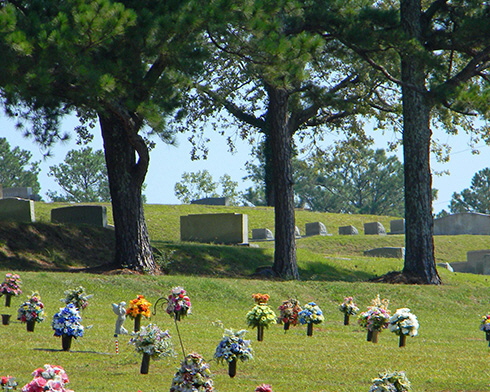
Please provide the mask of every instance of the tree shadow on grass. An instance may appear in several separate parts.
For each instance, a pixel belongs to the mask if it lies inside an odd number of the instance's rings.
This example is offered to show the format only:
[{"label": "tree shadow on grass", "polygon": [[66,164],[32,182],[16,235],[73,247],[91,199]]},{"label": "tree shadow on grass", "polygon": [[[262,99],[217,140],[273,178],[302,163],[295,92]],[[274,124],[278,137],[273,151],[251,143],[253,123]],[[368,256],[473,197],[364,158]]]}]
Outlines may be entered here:
[{"label": "tree shadow on grass", "polygon": [[34,348],[32,349],[37,351],[54,352],[60,352],[79,353],[90,354],[109,355],[114,355],[116,354],[100,352],[88,350],[73,350],[65,351],[61,349],[57,349],[39,348]]}]

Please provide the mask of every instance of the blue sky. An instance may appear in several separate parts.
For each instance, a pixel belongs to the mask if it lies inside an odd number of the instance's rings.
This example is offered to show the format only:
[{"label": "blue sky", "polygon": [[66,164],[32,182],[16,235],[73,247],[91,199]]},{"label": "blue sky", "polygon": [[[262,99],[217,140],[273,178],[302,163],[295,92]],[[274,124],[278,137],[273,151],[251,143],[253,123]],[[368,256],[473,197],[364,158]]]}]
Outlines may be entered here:
[{"label": "blue sky", "polygon": [[[164,144],[161,140],[156,140],[157,146],[151,153],[149,170],[146,181],[147,187],[145,192],[148,202],[154,204],[181,204],[174,194],[174,184],[180,180],[183,172],[194,172],[206,169],[211,173],[215,181],[224,174],[229,174],[233,180],[238,182],[241,191],[252,185],[241,179],[247,174],[244,168],[245,162],[250,159],[250,145],[245,142],[237,142],[237,152],[233,154],[229,153],[224,137],[210,131],[208,136],[212,139],[207,160],[191,161],[189,153],[191,147],[187,139],[188,135],[179,135],[177,147]],[[478,171],[486,167],[490,167],[490,147],[480,144],[480,155],[473,155],[468,144],[470,136],[464,135],[453,136],[438,132],[434,135],[440,142],[447,143],[452,146],[451,158],[449,163],[441,164],[432,159],[431,164],[433,171],[449,170],[451,175],[433,176],[433,187],[439,190],[439,197],[434,203],[434,211],[438,212],[443,209],[447,209],[453,192],[458,192],[470,186],[473,175]],[[21,132],[15,130],[13,122],[4,117],[0,117],[0,137],[6,137],[12,147],[17,146],[32,152],[34,160],[42,160],[39,179],[41,184],[41,194],[45,200],[47,190],[61,191],[55,181],[47,175],[50,166],[55,165],[63,161],[67,152],[72,149],[78,148],[73,139],[66,143],[56,145],[53,149],[54,156],[43,160],[42,153],[39,147],[30,140],[23,137]],[[376,147],[387,148],[387,142],[396,140],[396,135],[388,133],[384,135],[377,131],[371,134],[376,142]],[[76,117],[68,117],[63,123],[63,129],[70,132],[77,123]],[[102,149],[101,133],[96,127],[94,142],[90,143],[93,149]],[[400,148],[396,153],[401,160],[402,153]],[[325,145],[332,143],[332,140],[326,139]]]}]

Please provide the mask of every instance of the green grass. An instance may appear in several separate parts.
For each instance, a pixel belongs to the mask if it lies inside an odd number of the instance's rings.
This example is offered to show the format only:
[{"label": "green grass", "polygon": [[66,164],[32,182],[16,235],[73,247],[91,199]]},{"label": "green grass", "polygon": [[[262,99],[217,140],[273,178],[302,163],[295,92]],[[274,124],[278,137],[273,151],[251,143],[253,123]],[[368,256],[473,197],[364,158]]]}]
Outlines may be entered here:
[{"label": "green grass", "polygon": [[[186,214],[216,212],[241,212],[249,214],[249,229],[266,227],[274,230],[273,210],[269,208],[246,208],[194,206],[146,206],[146,215],[153,245],[165,251],[172,251],[169,276],[116,275],[39,271],[33,269],[91,266],[110,260],[110,252],[103,245],[108,239],[100,232],[88,232],[79,228],[48,225],[50,209],[61,205],[36,203],[37,224],[31,227],[10,227],[0,235],[0,277],[6,272],[17,271],[21,274],[25,295],[36,289],[40,292],[48,312],[47,321],[36,325],[35,333],[27,333],[24,325],[14,320],[9,326],[0,326],[0,343],[4,357],[0,365],[0,375],[14,375],[22,386],[31,380],[30,372],[46,363],[62,365],[71,379],[70,388],[78,392],[92,391],[153,392],[168,390],[181,357],[175,325],[160,307],[150,321],[170,331],[178,354],[176,358],[151,361],[149,375],[139,375],[140,357],[127,343],[128,337],[120,336],[120,353],[116,355],[113,335],[116,318],[110,304],[129,300],[142,293],[153,303],[177,284],[185,287],[193,303],[193,313],[179,324],[186,352],[200,352],[210,363],[216,389],[222,392],[253,391],[260,383],[271,383],[275,392],[337,392],[368,391],[371,379],[383,370],[405,370],[416,392],[481,392],[490,390],[488,363],[490,349],[479,327],[480,317],[490,311],[490,276],[453,273],[439,269],[444,284],[440,286],[411,286],[368,283],[367,279],[402,268],[402,260],[363,257],[363,250],[384,246],[403,246],[403,236],[336,236],[337,227],[352,224],[361,230],[364,222],[379,221],[388,229],[390,217],[357,216],[296,211],[297,226],[303,231],[305,222],[322,221],[333,236],[301,238],[297,241],[299,266],[302,281],[286,282],[249,279],[257,267],[272,264],[273,242],[261,242],[257,248],[179,242],[179,217]],[[227,328],[246,328],[245,315],[253,306],[251,295],[257,291],[271,295],[270,303],[275,309],[287,298],[295,297],[303,304],[313,300],[324,310],[326,321],[315,328],[313,337],[307,337],[305,327],[295,327],[285,334],[281,326],[273,326],[265,331],[265,341],[257,343],[255,330],[250,330],[248,337],[253,340],[255,360],[238,364],[238,375],[233,379],[228,378],[226,366],[215,363],[213,355],[223,331],[212,324],[219,319]],[[337,307],[345,296],[353,295],[362,311],[378,293],[391,301],[390,310],[408,306],[420,321],[420,336],[408,339],[406,348],[398,348],[397,337],[386,330],[381,334],[378,345],[367,342],[366,335],[353,320],[350,326],[343,326],[343,318]],[[61,352],[61,340],[53,336],[50,326],[51,317],[60,308],[64,290],[82,285],[95,296],[83,314],[85,326],[92,325],[84,337],[72,343],[72,352]],[[490,249],[490,238],[486,236],[436,236],[435,240],[437,261],[464,261],[468,250]],[[0,297],[0,312],[14,314],[25,296],[12,299],[12,308],[5,308]],[[18,248],[23,248],[22,257],[13,257],[12,240],[6,235],[9,229]],[[125,326],[129,329],[133,322],[127,319]]]}]

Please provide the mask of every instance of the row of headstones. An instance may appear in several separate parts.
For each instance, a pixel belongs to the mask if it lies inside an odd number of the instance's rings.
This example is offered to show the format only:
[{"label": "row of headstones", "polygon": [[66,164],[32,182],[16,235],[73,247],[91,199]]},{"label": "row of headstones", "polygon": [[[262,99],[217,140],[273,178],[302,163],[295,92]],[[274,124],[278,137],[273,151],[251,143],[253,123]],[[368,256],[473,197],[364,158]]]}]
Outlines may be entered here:
[{"label": "row of headstones", "polygon": [[[90,205],[76,205],[72,206],[56,208],[51,210],[51,222],[55,223],[70,224],[84,224],[101,227],[107,227],[107,208],[104,206]],[[36,221],[35,212],[34,201],[20,198],[8,198],[4,199],[0,199],[0,221],[5,221],[24,222],[31,223]]]}]

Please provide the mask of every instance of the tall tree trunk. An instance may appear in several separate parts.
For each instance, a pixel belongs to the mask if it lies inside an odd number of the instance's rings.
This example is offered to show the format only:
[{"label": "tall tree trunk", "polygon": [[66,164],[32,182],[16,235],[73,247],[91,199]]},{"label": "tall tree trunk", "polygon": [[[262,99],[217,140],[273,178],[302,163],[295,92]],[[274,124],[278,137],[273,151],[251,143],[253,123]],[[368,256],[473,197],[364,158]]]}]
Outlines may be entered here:
[{"label": "tall tree trunk", "polygon": [[[403,274],[422,284],[440,284],[441,280],[436,270],[434,253],[432,204],[432,181],[429,162],[431,138],[430,119],[431,104],[425,92],[425,73],[422,60],[412,53],[403,53],[401,64],[403,85],[402,89],[403,119],[404,172],[405,184],[405,234],[406,250]],[[401,19],[404,30],[409,37],[422,41],[422,23],[421,6],[419,0],[401,0]]]},{"label": "tall tree trunk", "polygon": [[288,126],[288,103],[289,93],[284,89],[268,86],[270,121],[270,137],[273,167],[275,203],[275,248],[273,270],[277,275],[285,279],[299,279],[296,257],[294,200],[292,166],[291,162],[292,156],[292,150],[291,146],[292,136]]},{"label": "tall tree trunk", "polygon": [[[148,166],[148,151],[139,138],[138,131],[139,127],[119,113],[108,113],[99,114],[102,133],[112,204],[116,243],[115,262],[118,266],[144,272],[153,273],[157,270],[153,257],[147,228],[144,216],[142,200],[142,187]],[[139,151],[138,158],[137,162],[137,151]]]},{"label": "tall tree trunk", "polygon": [[270,131],[267,131],[264,135],[263,149],[264,161],[264,181],[265,197],[266,205],[271,207],[275,206],[274,185],[274,178],[273,169],[274,165],[273,158],[271,142]]}]

